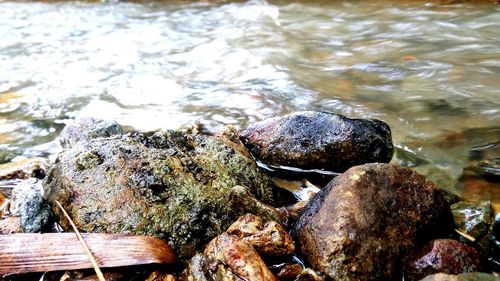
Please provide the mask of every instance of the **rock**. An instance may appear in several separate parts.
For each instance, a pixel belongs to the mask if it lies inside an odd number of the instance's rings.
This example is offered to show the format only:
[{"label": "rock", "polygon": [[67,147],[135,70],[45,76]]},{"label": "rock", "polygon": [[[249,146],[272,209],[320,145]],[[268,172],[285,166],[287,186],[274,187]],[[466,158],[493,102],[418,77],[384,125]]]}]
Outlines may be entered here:
[{"label": "rock", "polygon": [[261,255],[277,257],[277,256],[290,255],[294,253],[295,247],[291,237],[285,229],[278,223],[274,221],[265,221],[261,218],[252,214],[245,214],[229,227],[226,232],[231,235],[236,237],[241,240],[247,242],[253,246],[257,252]]},{"label": "rock", "polygon": [[25,180],[15,186],[12,192],[12,199],[10,212],[12,214],[20,216],[20,222],[23,232],[28,233],[36,233],[42,231],[49,221],[50,213],[50,207],[43,198],[44,192],[41,181],[34,179],[29,180]]},{"label": "rock", "polygon": [[205,272],[207,268],[207,266],[205,262],[205,258],[202,253],[197,253],[197,254],[193,256],[189,263],[188,263],[186,268],[183,272],[182,276],[183,276],[182,280],[197,281],[208,281],[209,279],[205,276]]},{"label": "rock", "polygon": [[410,169],[389,164],[374,163],[353,167],[324,187],[308,204],[300,215],[294,227],[293,232],[302,252],[316,270],[335,280],[402,280],[403,264],[409,259],[408,255],[420,244],[427,242],[433,237],[448,235],[453,229],[453,219],[449,206],[439,189],[429,180]]},{"label": "rock", "polygon": [[456,187],[460,192],[462,197],[475,202],[479,202],[487,200],[491,202],[492,208],[495,213],[500,213],[500,192],[498,192],[500,186],[500,182],[491,180],[484,178],[479,177],[465,173],[461,179],[461,183]]},{"label": "rock", "polygon": [[60,135],[59,138],[60,143],[63,148],[70,148],[78,142],[84,140],[89,140],[94,138],[105,137],[109,137],[114,135],[123,134],[123,129],[116,121],[98,119],[90,117],[84,117],[75,120],[65,126]]},{"label": "rock", "polygon": [[462,201],[451,205],[451,209],[454,217],[457,232],[463,236],[466,239],[473,242],[481,238],[487,234],[491,223],[491,203],[488,201],[477,203]]},{"label": "rock", "polygon": [[437,239],[424,246],[415,259],[410,262],[407,268],[409,280],[419,280],[428,275],[438,273],[456,274],[479,271],[483,270],[483,266],[481,262],[480,256],[475,249],[456,240],[448,239]]},{"label": "rock", "polygon": [[326,279],[320,275],[315,271],[309,268],[305,268],[301,273],[295,280],[296,281],[323,281]]},{"label": "rock", "polygon": [[34,178],[43,179],[49,166],[49,162],[48,159],[40,157],[36,157],[32,158],[29,158],[22,160],[8,163],[0,165],[0,180],[19,179],[23,179]]},{"label": "rock", "polygon": [[[245,214],[230,226],[226,232],[218,236],[211,241],[204,250],[204,254],[197,254],[191,260],[187,269],[184,274],[184,280],[198,280],[202,281],[209,280],[213,281],[224,280],[277,280],[264,262],[260,255],[263,255],[274,260],[278,257],[286,255],[290,255],[294,253],[294,244],[289,235],[281,225],[274,221],[266,221],[259,217],[251,214]],[[302,266],[295,276],[296,278],[302,270]]]},{"label": "rock", "polygon": [[449,275],[444,273],[440,273],[432,275],[430,275],[420,280],[423,281],[500,281],[500,278],[492,274],[483,273],[479,272],[474,272],[472,273],[467,273],[456,275]]},{"label": "rock", "polygon": [[[220,265],[227,266],[234,274],[247,281],[277,281],[278,279],[273,275],[257,252],[251,244],[234,236],[225,233],[216,237],[210,242],[205,250],[204,254],[207,260],[207,264],[212,272],[216,272]],[[216,277],[219,274],[215,273]]]},{"label": "rock", "polygon": [[[46,194],[49,201],[59,200],[70,214],[79,229],[86,232],[124,233],[149,235],[164,239],[172,246],[180,258],[190,258],[199,247],[222,232],[242,214],[251,213],[277,221],[283,220],[283,214],[266,204],[272,204],[276,198],[268,177],[261,174],[254,161],[238,139],[237,133],[234,129],[217,136],[187,135],[174,131],[161,132],[148,137],[140,134],[129,134],[81,141],[61,153],[58,159],[49,172],[45,182]],[[70,227],[57,208],[52,209],[65,230]]]},{"label": "rock", "polygon": [[276,275],[279,280],[296,280],[298,276],[302,273],[303,269],[303,265],[296,263],[292,264],[288,264],[282,267]]},{"label": "rock", "polygon": [[255,157],[270,165],[281,166],[290,166],[305,169],[322,169],[330,171],[341,172],[355,165],[372,162],[388,162],[392,159],[393,149],[390,127],[385,123],[374,119],[352,119],[336,114],[324,112],[305,111],[293,113],[282,117],[269,118],[252,124],[239,134],[244,143]]}]

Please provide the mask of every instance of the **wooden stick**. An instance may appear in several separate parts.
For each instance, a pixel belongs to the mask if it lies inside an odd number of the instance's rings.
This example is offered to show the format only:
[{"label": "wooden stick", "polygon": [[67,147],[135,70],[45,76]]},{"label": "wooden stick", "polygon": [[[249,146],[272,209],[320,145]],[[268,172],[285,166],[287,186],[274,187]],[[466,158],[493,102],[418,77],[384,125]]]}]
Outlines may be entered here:
[{"label": "wooden stick", "polygon": [[[93,267],[74,233],[48,233],[44,234],[28,233],[19,233],[17,234],[0,235],[0,280],[2,275],[36,272],[57,271],[85,269]],[[100,266],[104,268],[153,264],[172,264],[177,261],[171,247],[162,240],[153,237],[116,234],[82,233],[83,237],[91,247],[93,253]]]}]

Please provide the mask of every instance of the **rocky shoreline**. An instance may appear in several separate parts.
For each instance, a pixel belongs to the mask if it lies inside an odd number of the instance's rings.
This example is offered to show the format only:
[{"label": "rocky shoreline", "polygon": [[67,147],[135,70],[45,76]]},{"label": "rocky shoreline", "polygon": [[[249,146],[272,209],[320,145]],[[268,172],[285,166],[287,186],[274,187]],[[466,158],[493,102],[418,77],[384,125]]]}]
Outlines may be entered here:
[{"label": "rocky shoreline", "polygon": [[[54,231],[54,223],[66,231],[71,228],[53,202],[60,201],[82,232],[117,233],[153,236],[167,241],[181,261],[180,268],[156,275],[156,280],[403,280],[497,280],[499,252],[499,217],[494,221],[490,202],[465,202],[444,193],[433,182],[409,168],[389,164],[394,150],[389,126],[380,120],[353,119],[327,112],[306,111],[268,119],[252,124],[240,133],[229,126],[216,135],[206,135],[193,132],[177,131],[158,132],[152,135],[124,131],[117,123],[89,118],[77,120],[64,129],[60,137],[63,150],[50,166],[33,165],[33,172],[19,164],[18,169],[0,169],[0,183],[17,180],[12,192],[0,193],[0,233]],[[290,167],[308,171],[330,171],[331,175],[341,174],[325,185],[312,188],[311,200],[297,202],[292,192],[276,187],[275,173],[259,169],[255,159],[275,168]],[[6,276],[4,280],[23,280],[23,276]]]}]

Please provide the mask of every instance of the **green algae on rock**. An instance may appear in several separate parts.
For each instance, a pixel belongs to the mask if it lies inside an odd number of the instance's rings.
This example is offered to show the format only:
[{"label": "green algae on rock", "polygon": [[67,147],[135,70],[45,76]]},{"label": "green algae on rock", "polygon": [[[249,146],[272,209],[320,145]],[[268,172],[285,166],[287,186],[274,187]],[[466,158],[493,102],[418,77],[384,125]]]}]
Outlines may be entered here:
[{"label": "green algae on rock", "polygon": [[[253,213],[267,219],[280,221],[283,217],[281,213],[266,204],[273,204],[275,197],[273,189],[268,178],[260,173],[255,163],[238,139],[235,129],[230,129],[217,136],[191,135],[175,131],[160,132],[148,137],[141,134],[128,134],[80,141],[74,144],[70,149],[63,151],[49,173],[45,183],[47,197],[49,201],[59,200],[70,214],[80,231],[93,232],[142,234],[154,236],[164,239],[172,246],[181,258],[192,256],[197,248],[222,232],[241,215],[245,213]],[[57,208],[52,209],[65,229],[69,227]]]}]

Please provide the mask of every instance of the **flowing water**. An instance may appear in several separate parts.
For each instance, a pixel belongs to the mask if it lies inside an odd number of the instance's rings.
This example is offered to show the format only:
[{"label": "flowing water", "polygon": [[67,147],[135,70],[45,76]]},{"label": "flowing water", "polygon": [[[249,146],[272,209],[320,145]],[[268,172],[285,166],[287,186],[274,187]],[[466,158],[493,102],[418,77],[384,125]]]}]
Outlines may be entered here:
[{"label": "flowing water", "polygon": [[429,176],[441,186],[455,191],[470,199],[491,199],[498,210],[500,202],[498,178],[483,179],[475,176],[499,167],[500,149],[500,5],[480,4],[457,4],[443,5],[423,2],[351,1],[278,2],[250,1],[238,3],[147,2],[119,3],[58,2],[0,2],[0,163],[20,158],[53,154],[59,149],[55,140],[65,123],[78,116],[94,116],[116,120],[127,127],[143,131],[177,128],[198,123],[209,131],[215,131],[226,123],[241,127],[268,116],[309,109],[330,111],[353,117],[377,118],[386,121],[392,128],[394,142],[398,148],[394,162],[410,166]]}]

